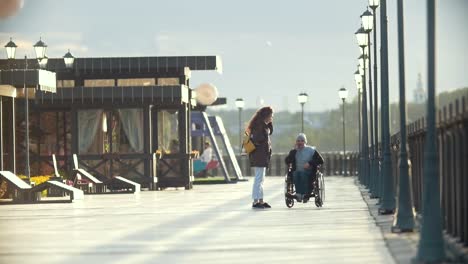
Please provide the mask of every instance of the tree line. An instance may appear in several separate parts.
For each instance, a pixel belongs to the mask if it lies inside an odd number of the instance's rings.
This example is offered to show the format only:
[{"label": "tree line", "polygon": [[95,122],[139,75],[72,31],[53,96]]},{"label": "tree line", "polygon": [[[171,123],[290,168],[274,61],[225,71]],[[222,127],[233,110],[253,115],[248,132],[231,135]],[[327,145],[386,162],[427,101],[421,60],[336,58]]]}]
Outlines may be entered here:
[{"label": "tree line", "polygon": [[[343,151],[342,105],[332,110],[320,112],[304,112],[304,132],[307,136],[308,140],[308,144],[315,146],[322,151]],[[274,132],[272,136],[273,149],[275,153],[283,153],[288,151],[293,147],[297,134],[301,132],[301,112],[280,111],[275,113],[274,120]],[[358,151],[359,119],[359,114],[357,96],[345,104],[345,123],[346,151]],[[209,106],[206,112],[210,115],[216,115],[221,117],[225,125],[226,131],[235,152],[238,153],[239,149],[239,114],[238,110],[226,110],[212,111]],[[468,87],[459,89],[448,92],[442,92],[437,96],[439,108],[465,96],[468,101]],[[411,123],[424,116],[426,112],[426,104],[409,102],[407,105],[408,124]],[[390,104],[390,133],[393,135],[400,130],[399,123],[399,104],[396,102]],[[249,120],[257,109],[244,109],[242,112],[242,131],[247,125]],[[380,108],[378,118],[380,123]]]}]

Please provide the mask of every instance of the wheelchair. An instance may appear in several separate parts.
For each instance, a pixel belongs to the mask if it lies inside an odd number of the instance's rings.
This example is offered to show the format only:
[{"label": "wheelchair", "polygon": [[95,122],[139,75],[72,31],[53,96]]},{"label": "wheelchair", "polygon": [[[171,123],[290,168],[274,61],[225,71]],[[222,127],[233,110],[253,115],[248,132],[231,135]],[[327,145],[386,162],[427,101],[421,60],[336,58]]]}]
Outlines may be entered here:
[{"label": "wheelchair", "polygon": [[321,171],[319,166],[315,171],[315,179],[311,183],[311,192],[307,194],[304,194],[304,197],[302,201],[299,200],[295,194],[295,187],[293,177],[293,172],[290,167],[285,177],[285,191],[284,189],[285,197],[285,203],[288,208],[293,208],[295,201],[304,203],[308,202],[310,198],[314,198],[315,204],[318,207],[322,207],[325,200],[325,183],[323,175]]}]

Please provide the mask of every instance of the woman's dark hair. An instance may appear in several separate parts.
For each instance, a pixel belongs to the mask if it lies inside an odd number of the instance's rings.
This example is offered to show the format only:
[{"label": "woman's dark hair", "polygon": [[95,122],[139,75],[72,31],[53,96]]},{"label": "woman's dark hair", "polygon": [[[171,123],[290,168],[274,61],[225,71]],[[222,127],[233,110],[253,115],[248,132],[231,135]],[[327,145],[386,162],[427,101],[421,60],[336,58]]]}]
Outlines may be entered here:
[{"label": "woman's dark hair", "polygon": [[268,106],[267,106],[259,109],[258,109],[252,117],[246,129],[251,130],[253,126],[254,127],[262,123],[267,118],[272,115],[273,111],[272,107]]}]

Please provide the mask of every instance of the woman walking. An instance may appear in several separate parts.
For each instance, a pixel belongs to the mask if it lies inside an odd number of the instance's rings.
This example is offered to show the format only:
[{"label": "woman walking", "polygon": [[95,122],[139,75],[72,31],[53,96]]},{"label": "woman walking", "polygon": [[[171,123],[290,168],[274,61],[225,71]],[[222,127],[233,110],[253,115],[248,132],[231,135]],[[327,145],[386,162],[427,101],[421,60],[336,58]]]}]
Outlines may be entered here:
[{"label": "woman walking", "polygon": [[253,186],[252,197],[253,201],[252,208],[256,209],[271,208],[271,206],[263,200],[263,184],[267,168],[269,164],[272,151],[271,148],[271,141],[270,136],[273,132],[273,126],[272,122],[273,118],[273,109],[269,106],[258,109],[251,119],[247,128],[247,130],[250,134],[251,140],[256,147],[254,151],[249,154],[250,166],[253,168],[255,175]]}]

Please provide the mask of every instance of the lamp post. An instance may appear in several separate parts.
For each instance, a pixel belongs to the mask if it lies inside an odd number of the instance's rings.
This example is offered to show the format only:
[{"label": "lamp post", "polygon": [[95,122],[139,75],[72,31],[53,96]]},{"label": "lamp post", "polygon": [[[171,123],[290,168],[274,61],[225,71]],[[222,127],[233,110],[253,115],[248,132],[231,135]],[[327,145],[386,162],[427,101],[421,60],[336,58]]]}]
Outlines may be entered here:
[{"label": "lamp post", "polygon": [[387,9],[386,0],[381,0],[380,10],[381,40],[381,117],[382,133],[381,137],[382,143],[382,156],[383,160],[382,165],[382,181],[381,186],[382,190],[379,210],[379,214],[393,214],[395,209],[395,198],[392,173],[392,165],[390,147],[390,134],[389,111],[389,98],[388,65],[388,32]]},{"label": "lamp post", "polygon": [[[358,111],[357,109],[358,117],[358,142],[359,158],[361,155],[361,136],[362,138],[361,131],[361,103],[362,77],[358,69],[354,74],[356,85],[358,92]],[[360,166],[359,167],[359,179],[362,183],[362,174]],[[359,66],[358,64],[358,68],[360,68]]]},{"label": "lamp post", "polygon": [[435,40],[436,26],[435,11],[436,13],[435,0],[427,0],[427,6],[428,48],[428,70],[427,74],[428,78],[427,119],[427,126],[426,143],[424,155],[424,168],[422,224],[417,256],[417,261],[426,263],[427,262],[436,263],[441,262],[445,259],[444,242],[442,235],[442,220],[440,202],[440,187],[438,171],[437,154],[437,145],[435,117],[435,102],[436,66],[435,62],[436,56],[436,44]]},{"label": "lamp post", "polygon": [[[370,160],[369,167],[370,165],[369,174],[369,189],[372,197],[374,197],[375,191],[374,185],[375,179],[375,175],[374,170],[376,166],[375,162],[374,149],[375,145],[374,144],[374,112],[372,98],[373,100],[372,78],[372,74],[371,67],[368,67],[368,79],[369,89],[368,87],[369,95],[369,104],[370,138]],[[367,9],[361,16],[361,21],[368,40],[367,51],[370,66],[371,62],[372,58],[371,53],[371,43],[370,36],[374,26],[373,21],[373,17],[372,13]]]},{"label": "lamp post", "polygon": [[346,159],[346,153],[345,134],[345,101],[348,95],[348,91],[343,87],[339,89],[339,96],[343,103],[342,109],[342,113],[343,133],[343,164],[342,162],[343,172],[344,176],[347,176]]},{"label": "lamp post", "polygon": [[[0,97],[0,115],[1,113],[0,120],[0,169],[2,170],[4,169],[3,156],[3,126],[3,100],[1,96]],[[6,50],[7,54],[7,57],[9,61],[15,58],[15,55],[17,46],[12,40],[10,37],[10,41],[4,46]],[[13,165],[13,170],[14,174],[16,172],[15,167],[15,165]],[[16,133],[12,133],[12,134],[13,140],[15,136],[14,134]],[[15,143],[14,145],[13,143],[13,152],[15,151],[14,148]],[[14,114],[12,124],[14,124]],[[15,162],[13,157],[13,163]],[[12,99],[13,103],[14,105],[14,99],[13,101]]]},{"label": "lamp post", "polygon": [[398,33],[399,72],[399,88],[400,128],[400,137],[399,170],[398,206],[396,212],[395,222],[392,228],[392,232],[412,232],[414,228],[414,216],[413,201],[411,191],[411,185],[407,147],[406,118],[406,107],[405,84],[405,71],[404,48],[404,29],[403,6],[403,0],[397,0],[397,7]]},{"label": "lamp post", "polygon": [[363,27],[360,27],[355,34],[358,44],[361,49],[362,54],[359,58],[360,68],[363,68],[362,83],[362,111],[361,109],[363,122],[362,127],[361,166],[361,170],[363,173],[362,177],[363,181],[362,183],[368,187],[369,179],[369,152],[368,129],[367,106],[366,81],[366,76],[367,56],[365,53],[366,48],[368,44],[368,37]]},{"label": "lamp post", "polygon": [[307,93],[303,92],[298,95],[298,101],[301,105],[301,132],[304,133],[304,104],[308,101],[308,97]]},{"label": "lamp post", "polygon": [[[28,64],[27,57],[25,54],[24,61],[25,59],[24,74],[24,84],[25,106],[25,174],[30,181],[30,170],[29,143],[29,94],[28,89],[26,86],[26,73],[28,69]],[[34,46],[36,57],[39,62],[44,57],[47,46],[44,42],[40,39]],[[10,54],[16,52],[12,51],[8,52],[8,47],[6,52]]]},{"label": "lamp post", "polygon": [[239,111],[239,147],[240,147],[239,152],[241,155],[242,151],[242,109],[244,108],[245,104],[244,100],[242,98],[238,98],[235,100],[235,104]]},{"label": "lamp post", "polygon": [[373,187],[374,193],[372,193],[372,198],[381,197],[380,189],[381,175],[379,163],[379,137],[378,100],[378,83],[377,60],[377,32],[376,15],[376,11],[380,3],[380,0],[369,0],[369,6],[372,10],[373,16],[373,44],[374,57],[373,64],[374,72],[373,70],[374,92],[374,166],[373,171],[375,180],[374,181],[374,185]]}]

